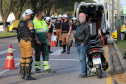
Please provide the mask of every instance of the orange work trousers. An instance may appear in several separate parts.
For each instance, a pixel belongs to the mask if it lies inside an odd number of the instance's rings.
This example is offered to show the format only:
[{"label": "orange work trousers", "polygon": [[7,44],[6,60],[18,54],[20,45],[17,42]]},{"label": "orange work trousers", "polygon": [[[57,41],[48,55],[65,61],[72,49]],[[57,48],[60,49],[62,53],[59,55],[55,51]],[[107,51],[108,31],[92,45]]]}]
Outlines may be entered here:
[{"label": "orange work trousers", "polygon": [[31,42],[29,41],[26,42],[22,39],[21,39],[19,44],[21,55],[21,61],[20,59],[21,66],[26,66],[24,65],[29,66],[30,62],[30,57],[32,57],[33,53],[33,48],[31,46]]},{"label": "orange work trousers", "polygon": [[57,39],[62,40],[61,31],[61,29],[56,29],[56,33]]},{"label": "orange work trousers", "polygon": [[70,44],[70,35],[67,34],[69,33],[63,33],[62,36],[62,45],[65,45],[65,43],[68,47]]}]

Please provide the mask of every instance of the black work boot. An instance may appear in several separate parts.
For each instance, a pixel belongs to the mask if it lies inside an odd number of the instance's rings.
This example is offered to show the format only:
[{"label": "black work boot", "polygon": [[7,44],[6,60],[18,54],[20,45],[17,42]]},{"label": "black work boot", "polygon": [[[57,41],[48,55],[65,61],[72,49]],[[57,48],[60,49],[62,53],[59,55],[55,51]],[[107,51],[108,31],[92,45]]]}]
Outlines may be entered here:
[{"label": "black work boot", "polygon": [[70,54],[70,46],[67,46],[67,54]]},{"label": "black work boot", "polygon": [[41,73],[40,69],[36,69],[36,73]]},{"label": "black work boot", "polygon": [[24,79],[25,77],[25,66],[21,66],[20,71],[21,79]]},{"label": "black work boot", "polygon": [[26,71],[25,80],[36,80],[36,78],[32,77],[30,73],[31,71],[31,66],[26,66]]},{"label": "black work boot", "polygon": [[125,51],[125,57],[124,55],[123,59],[126,59],[126,53]]},{"label": "black work boot", "polygon": [[57,38],[56,47],[58,47],[58,40]]},{"label": "black work boot", "polygon": [[49,53],[53,53],[54,52],[50,51],[50,46],[48,46],[48,49]]},{"label": "black work boot", "polygon": [[51,70],[44,71],[47,73],[55,73],[55,71],[54,71],[50,69]]},{"label": "black work boot", "polygon": [[66,51],[66,45],[63,45],[63,51],[61,53],[67,52]]},{"label": "black work boot", "polygon": [[19,75],[21,75],[21,65],[20,63],[20,68]]},{"label": "black work boot", "polygon": [[70,47],[72,47],[73,41],[72,39],[70,42]]},{"label": "black work boot", "polygon": [[62,47],[62,40],[59,41],[60,47]]}]

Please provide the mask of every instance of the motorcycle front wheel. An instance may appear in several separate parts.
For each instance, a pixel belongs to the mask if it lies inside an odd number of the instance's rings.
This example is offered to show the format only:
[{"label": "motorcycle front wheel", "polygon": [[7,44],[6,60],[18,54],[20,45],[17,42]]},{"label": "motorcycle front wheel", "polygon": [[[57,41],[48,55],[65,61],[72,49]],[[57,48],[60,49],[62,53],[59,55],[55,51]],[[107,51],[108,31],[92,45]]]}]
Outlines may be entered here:
[{"label": "motorcycle front wheel", "polygon": [[96,70],[96,74],[98,78],[102,78],[102,73],[101,68],[97,68]]}]

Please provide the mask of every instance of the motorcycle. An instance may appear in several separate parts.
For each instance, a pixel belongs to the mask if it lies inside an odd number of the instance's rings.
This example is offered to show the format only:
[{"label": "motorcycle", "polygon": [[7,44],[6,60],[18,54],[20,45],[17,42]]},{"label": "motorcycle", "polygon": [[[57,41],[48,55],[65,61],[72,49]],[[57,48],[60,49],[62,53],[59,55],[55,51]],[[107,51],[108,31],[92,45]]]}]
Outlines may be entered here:
[{"label": "motorcycle", "polygon": [[102,78],[102,71],[103,71],[107,70],[108,66],[108,62],[106,62],[106,60],[104,56],[104,53],[102,49],[103,47],[102,48],[103,40],[101,39],[97,39],[101,37],[102,36],[97,36],[95,40],[91,40],[89,43],[89,48],[87,50],[87,54],[88,62],[87,62],[89,69],[88,67],[89,73],[89,74],[92,73],[96,74],[98,78]]},{"label": "motorcycle", "polygon": [[101,29],[102,36],[104,37],[105,45],[107,45],[107,40],[110,36],[110,32],[111,32],[110,28],[107,26],[103,26]]}]

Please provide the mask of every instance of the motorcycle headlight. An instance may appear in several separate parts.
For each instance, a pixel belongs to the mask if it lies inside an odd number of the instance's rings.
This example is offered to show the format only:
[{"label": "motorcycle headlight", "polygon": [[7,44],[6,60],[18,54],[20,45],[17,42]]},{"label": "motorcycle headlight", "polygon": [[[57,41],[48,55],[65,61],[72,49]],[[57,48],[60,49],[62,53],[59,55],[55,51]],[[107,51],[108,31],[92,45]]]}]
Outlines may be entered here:
[{"label": "motorcycle headlight", "polygon": [[102,31],[105,35],[106,32],[106,28],[103,28]]}]

